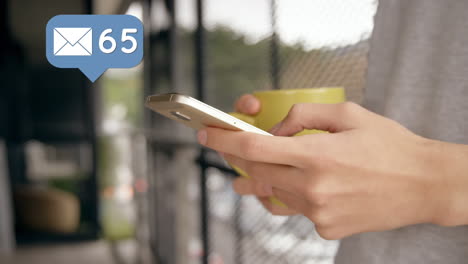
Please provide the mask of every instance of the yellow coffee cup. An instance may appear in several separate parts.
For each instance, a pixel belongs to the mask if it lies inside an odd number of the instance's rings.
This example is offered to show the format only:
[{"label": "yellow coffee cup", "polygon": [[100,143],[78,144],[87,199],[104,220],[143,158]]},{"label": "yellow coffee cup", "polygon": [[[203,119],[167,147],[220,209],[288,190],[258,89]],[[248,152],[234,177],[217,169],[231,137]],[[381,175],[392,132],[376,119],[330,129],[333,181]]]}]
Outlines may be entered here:
[{"label": "yellow coffee cup", "polygon": [[[334,104],[343,102],[346,100],[344,88],[340,87],[325,87],[321,88],[311,88],[297,89],[277,90],[259,91],[252,94],[261,102],[261,110],[256,116],[250,116],[240,113],[230,113],[231,115],[257,127],[263,130],[268,131],[275,125],[284,119],[293,105],[300,103]],[[304,130],[294,136],[309,134],[324,132],[325,131],[311,130]],[[250,178],[245,172],[234,166],[232,167],[243,177]],[[270,197],[271,202],[278,205],[286,206],[274,197]]]}]

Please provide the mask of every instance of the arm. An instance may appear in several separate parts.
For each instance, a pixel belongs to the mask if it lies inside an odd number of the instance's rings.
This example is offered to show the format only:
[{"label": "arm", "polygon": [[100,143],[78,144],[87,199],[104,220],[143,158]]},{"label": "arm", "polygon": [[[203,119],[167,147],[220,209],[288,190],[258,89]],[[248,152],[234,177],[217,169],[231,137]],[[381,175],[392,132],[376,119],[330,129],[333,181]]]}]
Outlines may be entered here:
[{"label": "arm", "polygon": [[[468,224],[468,150],[468,146],[435,141],[415,135],[394,121],[368,111],[352,102],[334,105],[300,104],[293,107],[288,115],[272,132],[277,137],[270,137],[244,132],[234,132],[211,128],[199,132],[198,137],[201,144],[223,153],[226,160],[246,171],[255,180],[238,182],[235,187],[244,193],[252,193],[262,197],[272,193],[289,207],[282,210],[268,203],[267,208],[273,211],[278,209],[280,214],[301,213],[315,223],[318,232],[326,239],[337,239],[357,233],[364,232],[386,230],[419,223],[431,223],[450,226]],[[328,133],[290,137],[303,129],[317,129],[331,131]]]}]

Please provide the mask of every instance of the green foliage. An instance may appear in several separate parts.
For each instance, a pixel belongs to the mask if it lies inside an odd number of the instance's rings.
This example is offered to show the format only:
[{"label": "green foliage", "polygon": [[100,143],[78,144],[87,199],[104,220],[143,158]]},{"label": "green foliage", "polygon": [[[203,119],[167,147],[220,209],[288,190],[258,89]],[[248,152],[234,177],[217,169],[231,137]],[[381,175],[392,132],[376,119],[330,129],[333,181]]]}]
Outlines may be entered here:
[{"label": "green foliage", "polygon": [[103,198],[101,202],[101,211],[102,234],[104,239],[114,241],[128,239],[134,237],[136,228],[137,228],[131,219],[129,219],[128,213],[124,212],[127,210],[122,210],[122,205],[118,201],[114,201],[107,199]]},{"label": "green foliage", "polygon": [[137,126],[141,124],[142,118],[143,85],[142,80],[142,72],[138,72],[125,78],[114,78],[107,75],[103,75],[101,84],[103,92],[104,104],[104,113],[108,112],[113,105],[120,104],[124,105],[127,109],[127,116],[126,118],[132,125]]},{"label": "green foliage", "polygon": [[[249,41],[244,35],[224,26],[218,26],[207,33],[207,50],[208,82],[207,86],[209,103],[226,111],[232,110],[232,105],[236,98],[243,94],[258,90],[263,90],[272,89],[271,78],[271,37],[268,36],[261,40],[256,42]],[[279,41],[280,75],[284,74],[286,67],[291,64],[296,63],[306,56],[314,55],[319,59],[321,51],[306,51],[302,44],[288,45]],[[287,83],[282,86],[287,88]]]},{"label": "green foliage", "polygon": [[225,110],[230,110],[235,99],[242,94],[256,90],[268,88],[269,58],[269,42],[265,40],[254,43],[249,43],[243,35],[235,32],[228,28],[220,26],[209,32],[207,38],[208,48],[208,85],[209,103]]},{"label": "green foliage", "polygon": [[107,187],[115,185],[115,172],[118,165],[118,153],[115,144],[115,138],[112,136],[101,136],[98,140],[98,162],[99,166],[98,168],[99,180],[98,184],[100,189],[103,189]]}]

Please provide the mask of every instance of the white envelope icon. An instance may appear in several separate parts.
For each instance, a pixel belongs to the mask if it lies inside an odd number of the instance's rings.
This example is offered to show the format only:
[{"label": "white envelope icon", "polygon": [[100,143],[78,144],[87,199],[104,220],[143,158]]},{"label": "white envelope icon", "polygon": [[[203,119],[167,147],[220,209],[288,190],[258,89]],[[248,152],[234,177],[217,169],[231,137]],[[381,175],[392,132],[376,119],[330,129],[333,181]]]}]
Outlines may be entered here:
[{"label": "white envelope icon", "polygon": [[54,36],[53,40],[54,44],[54,56],[88,56],[92,55],[92,28],[54,28]]}]

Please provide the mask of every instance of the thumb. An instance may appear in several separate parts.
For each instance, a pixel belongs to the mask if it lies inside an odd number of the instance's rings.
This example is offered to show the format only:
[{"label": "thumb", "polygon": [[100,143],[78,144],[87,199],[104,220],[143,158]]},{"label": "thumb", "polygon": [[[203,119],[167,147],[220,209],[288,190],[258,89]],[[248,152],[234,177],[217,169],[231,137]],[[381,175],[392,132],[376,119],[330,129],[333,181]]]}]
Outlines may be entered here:
[{"label": "thumb", "polygon": [[254,115],[258,113],[260,111],[261,105],[260,101],[253,95],[251,94],[244,94],[236,101],[235,106],[235,110],[238,112],[250,115]]},{"label": "thumb", "polygon": [[349,102],[334,104],[295,104],[290,110],[288,114],[283,121],[270,132],[278,136],[291,136],[305,129],[316,129],[334,133],[353,129],[360,126],[360,117],[365,111],[365,109],[354,103]]}]

